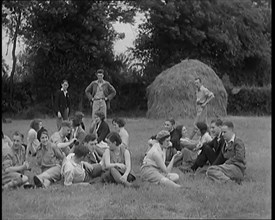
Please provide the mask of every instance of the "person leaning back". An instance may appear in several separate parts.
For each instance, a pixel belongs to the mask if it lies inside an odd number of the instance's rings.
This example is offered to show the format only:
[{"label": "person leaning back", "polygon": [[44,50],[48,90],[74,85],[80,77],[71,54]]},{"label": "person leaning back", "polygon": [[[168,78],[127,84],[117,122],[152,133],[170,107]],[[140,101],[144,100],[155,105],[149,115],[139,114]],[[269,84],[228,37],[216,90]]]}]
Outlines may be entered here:
[{"label": "person leaning back", "polygon": [[104,75],[104,69],[100,69],[96,71],[97,80],[92,81],[85,90],[86,95],[88,98],[91,104],[92,108],[92,119],[94,119],[94,113],[99,110],[99,111],[103,111],[105,115],[105,118],[107,118],[107,107],[110,108],[110,100],[113,99],[116,94],[116,91],[114,87],[107,81],[103,79]]}]

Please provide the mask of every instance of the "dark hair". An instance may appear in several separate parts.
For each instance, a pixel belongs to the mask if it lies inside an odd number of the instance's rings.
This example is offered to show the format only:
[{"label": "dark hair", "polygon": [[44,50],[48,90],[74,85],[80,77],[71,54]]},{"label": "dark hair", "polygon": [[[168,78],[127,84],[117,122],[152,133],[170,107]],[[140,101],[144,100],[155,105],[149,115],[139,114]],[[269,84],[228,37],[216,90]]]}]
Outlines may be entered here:
[{"label": "dark hair", "polygon": [[40,119],[33,119],[30,124],[30,128],[32,128],[36,131],[40,130],[39,129],[39,125],[41,121],[42,123],[42,120]]},{"label": "dark hair", "polygon": [[121,127],[125,126],[125,121],[123,119],[119,118],[115,118],[112,120],[112,124],[114,122],[118,124],[119,127]]},{"label": "dark hair", "polygon": [[201,78],[200,77],[196,77],[195,79],[196,80],[194,81],[199,80],[200,84],[201,82]]},{"label": "dark hair", "polygon": [[82,119],[84,117],[84,113],[80,111],[76,111],[75,114],[76,117]]},{"label": "dark hair", "polygon": [[114,143],[115,142],[118,147],[122,142],[120,135],[116,132],[111,132],[107,135],[106,139],[107,139],[112,143]]},{"label": "dark hair", "polygon": [[85,146],[82,144],[78,144],[80,143],[76,144],[75,145],[74,152],[76,157],[79,158],[84,157],[89,153],[89,149]]},{"label": "dark hair", "polygon": [[104,121],[105,117],[105,115],[102,111],[99,111],[95,112],[95,115],[97,116],[102,120],[100,121]]},{"label": "dark hair", "polygon": [[48,131],[43,127],[37,132],[37,138],[40,142],[42,134],[45,134],[49,137]]},{"label": "dark hair", "polygon": [[96,73],[96,74],[100,73],[98,74],[104,74],[104,70],[102,69],[98,69]]},{"label": "dark hair", "polygon": [[173,118],[169,118],[164,121],[168,121],[173,125],[175,125],[175,120]]},{"label": "dark hair", "polygon": [[202,122],[197,122],[196,125],[199,130],[200,130],[201,136],[205,134],[208,129],[208,127],[206,123]]},{"label": "dark hair", "polygon": [[167,135],[163,137],[158,140],[159,143],[162,144],[163,144],[164,141],[169,137],[171,136],[169,135]]},{"label": "dark hair", "polygon": [[222,126],[226,126],[231,129],[233,130],[234,126],[232,122],[230,121],[224,121],[222,124]]},{"label": "dark hair", "polygon": [[221,126],[223,124],[222,120],[218,118],[219,119],[214,119],[210,122],[212,123],[210,124],[215,123],[216,126]]},{"label": "dark hair", "polygon": [[84,139],[83,142],[84,143],[88,143],[88,142],[96,140],[97,138],[96,134],[92,133],[93,134],[87,134]]},{"label": "dark hair", "polygon": [[13,136],[20,136],[22,141],[24,139],[24,135],[18,131],[15,131],[13,134]]},{"label": "dark hair", "polygon": [[69,85],[68,80],[64,79],[62,82],[62,84],[66,82],[67,82]]},{"label": "dark hair", "polygon": [[75,115],[72,119],[72,125],[73,127],[77,127],[80,126],[81,122],[81,119],[76,116]]}]

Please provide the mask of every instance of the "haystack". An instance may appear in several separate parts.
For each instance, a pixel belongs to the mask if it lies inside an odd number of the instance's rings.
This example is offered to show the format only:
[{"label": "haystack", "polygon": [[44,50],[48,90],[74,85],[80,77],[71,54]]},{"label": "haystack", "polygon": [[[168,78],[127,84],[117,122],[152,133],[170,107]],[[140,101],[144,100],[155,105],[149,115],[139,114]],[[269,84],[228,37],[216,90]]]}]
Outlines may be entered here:
[{"label": "haystack", "polygon": [[179,118],[194,118],[196,114],[195,106],[196,98],[194,81],[196,77],[200,77],[204,86],[214,93],[215,98],[210,101],[208,105],[208,117],[223,117],[227,115],[226,109],[227,107],[227,93],[221,80],[211,68],[205,64],[197,60],[189,59],[191,60],[184,60],[180,63],[164,71],[156,77],[152,84],[147,87],[147,96],[148,100],[147,104],[148,108],[147,115],[148,118],[163,118],[172,117],[176,119]]}]

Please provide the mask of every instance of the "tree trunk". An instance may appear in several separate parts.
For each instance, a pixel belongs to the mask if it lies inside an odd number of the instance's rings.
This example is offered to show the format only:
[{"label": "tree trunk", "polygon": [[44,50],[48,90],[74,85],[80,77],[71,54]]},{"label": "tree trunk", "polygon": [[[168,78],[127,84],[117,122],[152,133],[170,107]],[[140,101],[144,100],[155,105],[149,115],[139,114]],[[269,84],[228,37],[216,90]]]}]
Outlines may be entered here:
[{"label": "tree trunk", "polygon": [[13,42],[12,57],[13,61],[11,73],[10,78],[10,106],[13,106],[13,102],[14,86],[14,77],[16,65],[17,58],[15,54],[17,43],[17,38],[19,29],[21,22],[21,11],[19,11],[18,16],[16,20],[16,25],[14,34],[13,38]]}]

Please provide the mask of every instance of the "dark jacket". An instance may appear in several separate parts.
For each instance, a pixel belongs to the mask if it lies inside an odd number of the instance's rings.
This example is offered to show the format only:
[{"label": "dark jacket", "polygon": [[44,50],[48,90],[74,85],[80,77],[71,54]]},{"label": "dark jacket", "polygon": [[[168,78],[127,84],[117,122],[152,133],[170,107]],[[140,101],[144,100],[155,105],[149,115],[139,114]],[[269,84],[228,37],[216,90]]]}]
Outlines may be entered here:
[{"label": "dark jacket", "polygon": [[97,140],[99,144],[101,141],[105,141],[106,136],[110,133],[110,129],[108,124],[104,121],[102,121],[97,131],[97,136],[98,136]]},{"label": "dark jacket", "polygon": [[246,168],[245,151],[245,147],[243,142],[240,138],[236,137],[233,143],[232,142],[228,144],[228,146],[225,145],[227,144],[224,144],[218,157],[214,163],[213,164],[213,165],[217,165],[225,163],[226,164],[233,164],[239,167],[242,172],[244,173],[244,171]]},{"label": "dark jacket", "polygon": [[[222,136],[218,136],[216,137],[209,142],[204,144],[205,145],[209,146],[210,147],[215,151],[216,155],[219,155],[220,152],[225,143],[225,141],[223,137]],[[219,142],[218,140],[219,137]]]},{"label": "dark jacket", "polygon": [[69,108],[69,112],[71,107],[70,95],[69,97],[69,92],[67,92],[66,96],[64,96],[64,92],[60,90],[59,89],[56,93],[55,98],[55,108],[56,114],[57,114],[59,110],[62,115],[63,118],[63,114],[66,108]]}]

